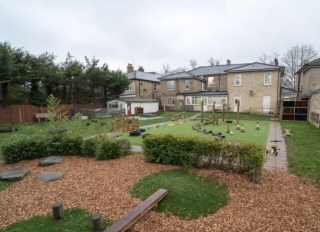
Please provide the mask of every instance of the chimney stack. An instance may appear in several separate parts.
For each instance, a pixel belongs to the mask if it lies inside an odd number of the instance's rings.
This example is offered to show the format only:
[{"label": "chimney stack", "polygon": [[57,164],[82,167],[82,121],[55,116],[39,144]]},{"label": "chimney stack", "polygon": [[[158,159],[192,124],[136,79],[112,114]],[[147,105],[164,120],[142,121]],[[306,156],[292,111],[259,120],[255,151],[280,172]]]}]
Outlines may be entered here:
[{"label": "chimney stack", "polygon": [[278,66],[279,65],[278,60],[276,57],[274,60],[274,65]]},{"label": "chimney stack", "polygon": [[144,72],[144,70],[143,66],[141,66],[137,69],[139,70],[137,71]]},{"label": "chimney stack", "polygon": [[128,62],[127,69],[127,73],[133,72],[134,70],[133,65],[129,63]]},{"label": "chimney stack", "polygon": [[227,65],[230,65],[231,63],[230,59],[227,59]]}]

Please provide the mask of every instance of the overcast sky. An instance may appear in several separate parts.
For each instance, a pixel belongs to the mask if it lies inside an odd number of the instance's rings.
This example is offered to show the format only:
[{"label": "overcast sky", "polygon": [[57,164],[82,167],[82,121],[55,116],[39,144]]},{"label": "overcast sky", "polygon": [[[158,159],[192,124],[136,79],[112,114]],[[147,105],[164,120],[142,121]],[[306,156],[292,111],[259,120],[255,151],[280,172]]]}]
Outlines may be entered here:
[{"label": "overcast sky", "polygon": [[161,72],[163,64],[169,63],[171,68],[188,67],[190,59],[196,59],[199,65],[208,65],[207,61],[209,57],[221,60],[221,64],[225,64],[228,58],[233,63],[255,62],[262,53],[272,54],[276,52],[282,56],[291,46],[304,44],[313,46],[316,51],[320,54],[320,0],[191,0],[103,0],[49,0],[0,0],[0,42],[8,41],[14,47],[22,47],[33,54],[38,55],[46,51],[55,53],[58,62],[64,61],[67,51],[83,62],[83,56],[96,57],[101,63],[107,63],[110,69],[120,69],[125,71],[128,63],[133,63],[136,69],[141,65],[148,71],[154,71]]}]

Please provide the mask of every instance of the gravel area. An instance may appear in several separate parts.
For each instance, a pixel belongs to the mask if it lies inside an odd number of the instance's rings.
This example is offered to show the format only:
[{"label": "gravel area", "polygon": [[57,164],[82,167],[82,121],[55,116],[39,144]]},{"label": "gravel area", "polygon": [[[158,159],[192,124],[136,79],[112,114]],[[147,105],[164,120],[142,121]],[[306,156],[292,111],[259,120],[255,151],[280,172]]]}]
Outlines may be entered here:
[{"label": "gravel area", "polygon": [[[10,165],[0,164],[0,172],[10,168],[23,166],[29,168],[31,172],[23,181],[13,183],[11,187],[0,193],[0,229],[8,224],[28,218],[34,215],[42,215],[50,213],[52,204],[58,201],[62,202],[65,208],[78,207],[84,208],[93,213],[99,212],[106,218],[116,220],[138,204],[141,200],[133,198],[129,195],[128,190],[131,186],[144,176],[164,170],[176,168],[171,166],[144,163],[142,155],[132,155],[117,160],[107,161],[99,161],[78,157],[65,157],[62,164],[44,167],[38,167],[39,160],[23,161],[18,164]],[[195,220],[186,221],[174,216],[169,217],[153,211],[149,213],[134,226],[133,231],[320,231],[320,190],[308,181],[302,179],[288,173],[279,171],[265,171],[263,183],[258,185],[250,182],[246,176],[215,170],[193,170],[197,174],[217,181],[229,187],[229,203],[215,214]],[[41,182],[37,180],[38,176],[46,172],[65,172],[64,179],[51,182]]]}]

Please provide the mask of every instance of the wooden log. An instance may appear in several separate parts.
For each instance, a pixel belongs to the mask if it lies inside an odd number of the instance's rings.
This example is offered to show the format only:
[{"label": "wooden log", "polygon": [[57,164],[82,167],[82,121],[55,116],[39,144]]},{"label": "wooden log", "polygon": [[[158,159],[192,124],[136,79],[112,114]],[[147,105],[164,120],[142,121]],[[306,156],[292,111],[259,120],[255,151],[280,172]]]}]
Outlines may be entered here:
[{"label": "wooden log", "polygon": [[105,232],[123,232],[130,228],[132,226],[142,217],[148,212],[152,209],[154,209],[162,199],[166,196],[168,191],[165,189],[159,189],[158,191],[153,194],[148,198],[132,210],[127,214],[122,217],[116,222],[111,226],[104,231]]},{"label": "wooden log", "polygon": [[95,213],[92,217],[92,221],[93,231],[102,231],[103,229],[102,219],[102,215],[98,213],[96,215]]},{"label": "wooden log", "polygon": [[56,202],[58,203],[53,204],[52,208],[53,212],[53,215],[54,219],[59,220],[64,218],[63,206],[62,203]]}]

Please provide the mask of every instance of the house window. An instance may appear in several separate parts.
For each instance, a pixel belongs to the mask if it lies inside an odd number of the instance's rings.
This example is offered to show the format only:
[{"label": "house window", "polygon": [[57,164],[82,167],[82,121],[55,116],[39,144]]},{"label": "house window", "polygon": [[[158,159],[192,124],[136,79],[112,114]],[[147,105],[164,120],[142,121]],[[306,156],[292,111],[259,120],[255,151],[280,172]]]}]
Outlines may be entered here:
[{"label": "house window", "polygon": [[170,106],[174,106],[175,104],[175,99],[173,98],[167,98],[167,105]]},{"label": "house window", "polygon": [[192,97],[186,97],[186,105],[191,105],[192,101]]},{"label": "house window", "polygon": [[192,105],[201,105],[201,97],[195,96],[193,97],[192,98]]},{"label": "house window", "polygon": [[131,91],[132,89],[131,83],[127,88],[126,90]]},{"label": "house window", "polygon": [[166,85],[167,89],[168,90],[174,90],[174,81],[173,80],[171,81],[167,81],[167,87]]},{"label": "house window", "polygon": [[266,72],[268,73],[264,73],[264,85],[271,85],[271,81],[272,77],[270,72]]},{"label": "house window", "polygon": [[214,87],[214,77],[208,77],[208,87]]},{"label": "house window", "polygon": [[190,80],[185,80],[185,90],[190,90]]},{"label": "house window", "polygon": [[155,83],[153,83],[153,89],[154,91],[157,90],[157,84]]},{"label": "house window", "polygon": [[237,86],[241,86],[241,76],[242,78],[241,74],[236,74],[235,78],[235,82],[234,85]]}]

